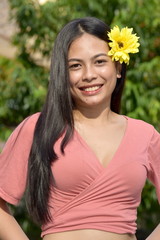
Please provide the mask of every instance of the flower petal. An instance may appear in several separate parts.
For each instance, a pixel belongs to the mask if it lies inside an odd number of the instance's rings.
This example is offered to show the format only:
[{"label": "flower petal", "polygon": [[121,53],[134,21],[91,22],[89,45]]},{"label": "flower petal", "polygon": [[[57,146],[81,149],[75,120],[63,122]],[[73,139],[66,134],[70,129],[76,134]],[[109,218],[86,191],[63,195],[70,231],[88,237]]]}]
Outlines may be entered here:
[{"label": "flower petal", "polygon": [[118,26],[115,26],[108,34],[109,40],[112,41],[108,43],[111,49],[108,53],[108,56],[112,56],[112,60],[115,61],[120,61],[120,63],[126,62],[124,63],[129,64],[130,56],[129,58],[129,53],[136,53],[139,51],[138,48],[140,45],[138,42],[139,37],[132,33],[133,29],[134,28],[130,28],[126,27],[120,30]]}]

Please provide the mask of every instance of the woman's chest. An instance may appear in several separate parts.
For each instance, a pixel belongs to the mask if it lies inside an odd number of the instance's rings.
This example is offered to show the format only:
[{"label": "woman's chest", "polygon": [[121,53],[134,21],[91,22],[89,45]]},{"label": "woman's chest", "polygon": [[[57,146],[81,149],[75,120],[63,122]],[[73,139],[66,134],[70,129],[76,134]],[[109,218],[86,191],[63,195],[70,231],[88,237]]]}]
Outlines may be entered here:
[{"label": "woman's chest", "polygon": [[[99,187],[103,183],[106,190],[113,189],[118,192],[120,188],[127,192],[129,190],[132,188],[132,194],[135,195],[142,189],[146,180],[147,174],[147,154],[146,149],[142,146],[137,146],[136,142],[134,142],[132,138],[124,138],[121,142],[116,151],[113,155],[106,167],[103,166],[97,157],[94,151],[80,137],[75,134],[73,138],[67,146],[64,155],[60,152],[60,142],[57,142],[55,149],[58,153],[59,159],[54,162],[52,166],[52,169],[57,189],[68,194],[78,194],[89,187],[92,184],[98,184]],[[107,142],[106,147],[107,149]]]}]

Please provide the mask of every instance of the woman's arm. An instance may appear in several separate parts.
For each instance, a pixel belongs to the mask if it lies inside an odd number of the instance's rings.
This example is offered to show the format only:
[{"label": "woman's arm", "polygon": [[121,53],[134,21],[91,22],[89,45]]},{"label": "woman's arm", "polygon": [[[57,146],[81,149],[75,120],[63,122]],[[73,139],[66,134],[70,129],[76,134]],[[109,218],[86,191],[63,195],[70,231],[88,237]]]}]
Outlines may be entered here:
[{"label": "woman's arm", "polygon": [[148,237],[146,240],[160,240],[160,223],[155,229]]},{"label": "woman's arm", "polygon": [[21,240],[29,240],[27,236],[24,233],[14,218],[10,213],[6,203],[3,199],[0,198],[0,239],[3,240],[14,240],[12,239]]}]

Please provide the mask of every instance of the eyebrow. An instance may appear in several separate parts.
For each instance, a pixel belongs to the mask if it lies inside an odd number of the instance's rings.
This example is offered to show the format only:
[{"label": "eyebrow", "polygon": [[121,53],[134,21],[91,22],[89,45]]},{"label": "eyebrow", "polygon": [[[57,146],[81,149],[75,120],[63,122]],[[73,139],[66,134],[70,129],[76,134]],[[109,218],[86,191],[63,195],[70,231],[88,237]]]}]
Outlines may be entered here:
[{"label": "eyebrow", "polygon": [[[95,55],[91,58],[94,59],[98,57],[103,56],[108,57],[108,55],[104,53],[100,53]],[[68,60],[68,62],[75,61],[83,62],[81,61],[83,60],[76,58],[72,58]]]}]

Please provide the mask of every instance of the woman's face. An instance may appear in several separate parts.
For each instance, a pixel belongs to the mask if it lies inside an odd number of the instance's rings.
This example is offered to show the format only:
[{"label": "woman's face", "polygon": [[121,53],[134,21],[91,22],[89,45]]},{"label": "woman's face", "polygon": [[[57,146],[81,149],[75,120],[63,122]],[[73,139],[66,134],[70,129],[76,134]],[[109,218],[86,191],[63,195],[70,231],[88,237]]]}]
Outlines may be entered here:
[{"label": "woman's face", "polygon": [[103,105],[107,107],[110,106],[111,96],[114,89],[116,85],[117,77],[121,77],[120,73],[118,68],[120,68],[118,64],[116,65],[107,54],[109,50],[108,44],[104,41],[92,35],[85,33],[80,37],[73,41],[69,49],[68,56],[69,75],[71,88],[71,94],[73,98],[77,108],[84,107],[89,107]]}]

